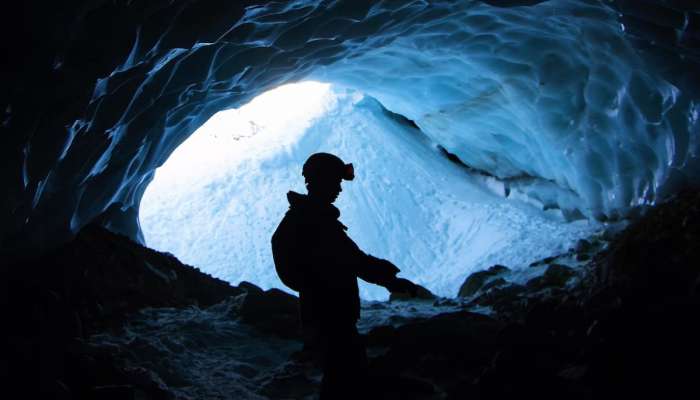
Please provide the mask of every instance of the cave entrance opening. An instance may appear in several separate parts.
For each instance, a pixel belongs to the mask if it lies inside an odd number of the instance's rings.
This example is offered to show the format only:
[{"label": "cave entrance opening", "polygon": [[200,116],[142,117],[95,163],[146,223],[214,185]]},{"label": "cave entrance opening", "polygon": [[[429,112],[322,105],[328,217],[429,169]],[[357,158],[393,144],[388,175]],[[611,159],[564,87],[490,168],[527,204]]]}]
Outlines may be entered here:
[{"label": "cave entrance opening", "polygon": [[156,171],[142,198],[139,211],[141,227],[147,246],[176,255],[182,262],[196,266],[206,272],[235,284],[245,280],[264,287],[278,286],[269,251],[270,228],[285,204],[284,192],[275,192],[282,180],[270,173],[285,166],[291,167],[300,143],[300,139],[312,121],[324,114],[333,103],[334,96],[328,83],[306,81],[281,86],[265,92],[239,108],[223,110],[215,114],[183,142]]},{"label": "cave entrance opening", "polygon": [[[341,221],[349,227],[349,235],[368,253],[391,260],[402,269],[401,275],[442,296],[454,296],[467,275],[495,264],[523,267],[534,261],[566,249],[590,233],[590,226],[555,220],[529,205],[508,200],[490,191],[458,165],[448,160],[435,144],[411,121],[388,110],[373,97],[348,88],[317,82],[299,82],[264,93],[238,109],[222,111],[215,115],[174,151],[145,191],[140,207],[140,223],[148,246],[170,252],[186,263],[233,284],[246,280],[267,289],[273,287],[285,289],[274,271],[269,239],[287,209],[286,191],[306,192],[301,171],[303,163],[310,154],[321,151],[330,152],[355,165],[356,180],[343,183],[343,192],[335,204],[341,211]],[[364,300],[385,300],[389,293],[383,288],[360,281],[360,294]]]}]

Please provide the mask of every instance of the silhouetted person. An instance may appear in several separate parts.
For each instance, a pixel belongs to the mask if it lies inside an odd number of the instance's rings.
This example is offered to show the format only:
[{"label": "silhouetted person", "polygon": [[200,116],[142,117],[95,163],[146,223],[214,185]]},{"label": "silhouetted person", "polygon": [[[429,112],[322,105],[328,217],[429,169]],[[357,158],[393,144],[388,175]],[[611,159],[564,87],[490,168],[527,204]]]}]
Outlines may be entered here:
[{"label": "silhouetted person", "polygon": [[408,280],[395,277],[400,270],[390,262],[364,253],[346,233],[347,228],[338,219],[341,213],[333,204],[341,191],[341,181],[354,179],[353,164],[346,164],[337,156],[326,153],[317,153],[310,156],[304,164],[302,173],[306,181],[308,196],[291,191],[286,195],[291,206],[272,237],[273,257],[278,274],[285,285],[299,292],[301,317],[305,349],[320,355],[324,374],[321,389],[321,397],[329,399],[348,398],[361,398],[367,382],[367,362],[365,348],[356,329],[356,323],[360,315],[360,303],[357,278],[383,286],[393,292],[415,292],[415,285]]}]

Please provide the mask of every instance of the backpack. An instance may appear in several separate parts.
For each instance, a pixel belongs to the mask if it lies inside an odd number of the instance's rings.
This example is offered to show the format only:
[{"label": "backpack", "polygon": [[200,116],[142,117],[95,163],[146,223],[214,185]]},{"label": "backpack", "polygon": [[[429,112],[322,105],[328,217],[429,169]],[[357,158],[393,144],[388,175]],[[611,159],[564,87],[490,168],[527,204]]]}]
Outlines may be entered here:
[{"label": "backpack", "polygon": [[271,240],[273,257],[276,271],[279,278],[286,286],[295,291],[299,292],[302,286],[303,278],[293,251],[297,248],[296,235],[291,229],[289,221],[285,217],[274,233]]}]

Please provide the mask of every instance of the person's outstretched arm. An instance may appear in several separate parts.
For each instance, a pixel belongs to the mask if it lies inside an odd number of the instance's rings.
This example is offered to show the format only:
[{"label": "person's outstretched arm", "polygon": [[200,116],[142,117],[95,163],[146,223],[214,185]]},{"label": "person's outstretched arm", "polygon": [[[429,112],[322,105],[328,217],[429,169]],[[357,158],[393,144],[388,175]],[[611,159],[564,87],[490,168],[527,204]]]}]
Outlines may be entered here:
[{"label": "person's outstretched arm", "polygon": [[417,286],[406,278],[400,278],[396,276],[401,270],[388,260],[382,259],[369,255],[363,253],[365,258],[365,262],[359,263],[358,272],[358,277],[368,282],[377,284],[384,287],[392,293],[410,293],[414,298],[417,294]]},{"label": "person's outstretched arm", "polygon": [[383,286],[385,286],[396,279],[396,276],[401,270],[388,260],[378,258],[361,252],[360,259],[356,262],[357,276],[365,281]]},{"label": "person's outstretched arm", "polygon": [[338,249],[342,249],[342,258],[348,261],[356,276],[367,282],[383,286],[393,293],[399,292],[404,293],[409,293],[414,297],[417,292],[417,286],[408,280],[403,278],[398,278],[396,275],[400,272],[399,268],[389,261],[367,254],[361,250],[353,240],[343,232]]}]

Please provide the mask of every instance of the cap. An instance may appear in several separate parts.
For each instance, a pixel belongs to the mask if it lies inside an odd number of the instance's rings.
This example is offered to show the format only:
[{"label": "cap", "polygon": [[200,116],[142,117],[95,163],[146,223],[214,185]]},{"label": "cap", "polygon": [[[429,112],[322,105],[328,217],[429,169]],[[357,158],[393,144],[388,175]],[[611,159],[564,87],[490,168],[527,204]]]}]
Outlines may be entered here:
[{"label": "cap", "polygon": [[307,159],[303,166],[302,175],[308,180],[306,181],[317,178],[339,178],[350,181],[354,179],[354,168],[352,163],[346,164],[338,157],[332,154],[322,152],[313,154]]}]

